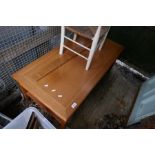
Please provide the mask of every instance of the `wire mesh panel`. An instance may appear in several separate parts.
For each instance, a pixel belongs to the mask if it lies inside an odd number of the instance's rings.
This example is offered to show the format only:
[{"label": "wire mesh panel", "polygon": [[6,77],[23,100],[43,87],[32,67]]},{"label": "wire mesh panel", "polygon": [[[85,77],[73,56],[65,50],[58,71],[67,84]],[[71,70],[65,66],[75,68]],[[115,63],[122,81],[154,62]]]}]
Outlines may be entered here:
[{"label": "wire mesh panel", "polygon": [[60,27],[35,26],[13,26],[11,27],[8,26],[4,27],[0,27],[0,90],[0,94],[11,89],[15,86],[15,83],[11,76],[12,74],[13,73],[43,55],[53,48],[59,46],[60,42]]}]

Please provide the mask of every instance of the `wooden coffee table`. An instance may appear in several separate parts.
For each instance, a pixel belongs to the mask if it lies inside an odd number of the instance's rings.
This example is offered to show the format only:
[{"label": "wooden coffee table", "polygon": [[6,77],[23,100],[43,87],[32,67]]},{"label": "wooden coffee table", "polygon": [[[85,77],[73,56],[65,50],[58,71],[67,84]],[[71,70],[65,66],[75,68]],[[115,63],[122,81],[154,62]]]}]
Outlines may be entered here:
[{"label": "wooden coffee table", "polygon": [[[85,60],[70,52],[66,50],[63,55],[59,56],[59,48],[53,49],[49,52],[25,67],[13,74],[13,78],[17,81],[21,90],[25,97],[29,97],[30,98],[39,105],[46,109],[60,124],[62,128],[65,126],[68,120],[72,115],[79,107],[90,92],[113,64],[117,58],[123,50],[123,46],[120,45],[110,40],[107,40],[103,48],[100,52],[96,51],[91,67],[87,72],[85,69]],[[82,48],[83,54],[88,54]],[[84,41],[89,44],[88,40]],[[70,42],[70,46],[74,46]]]}]

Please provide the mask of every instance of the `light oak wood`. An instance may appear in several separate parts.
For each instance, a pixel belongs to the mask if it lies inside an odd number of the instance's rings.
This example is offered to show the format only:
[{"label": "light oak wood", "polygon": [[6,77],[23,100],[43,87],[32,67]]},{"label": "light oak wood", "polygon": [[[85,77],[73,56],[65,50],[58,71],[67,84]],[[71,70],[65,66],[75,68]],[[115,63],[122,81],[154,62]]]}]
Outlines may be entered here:
[{"label": "light oak wood", "polygon": [[[67,29],[72,32],[77,34],[78,35],[82,36],[88,39],[91,39],[92,40],[97,30],[98,26],[66,26],[66,30]],[[100,32],[100,37],[104,35],[105,35],[109,28],[108,26],[102,26],[101,33]]]},{"label": "light oak wood", "polygon": [[[47,109],[56,120],[64,127],[67,121],[78,108],[83,101],[98,82],[108,70],[112,65],[123,50],[122,46],[109,40],[107,40],[103,48],[100,52],[96,51],[90,70],[86,71],[85,68],[85,62],[86,61],[66,50],[62,56],[59,55],[59,48],[56,48],[51,51],[25,67],[17,72],[13,74],[13,77],[18,83],[24,91],[24,93],[37,103]],[[84,54],[89,54],[83,49],[77,49]],[[85,42],[89,47],[90,44],[88,40],[80,40]],[[76,46],[69,43],[69,46]],[[78,46],[73,48],[79,48]]]}]

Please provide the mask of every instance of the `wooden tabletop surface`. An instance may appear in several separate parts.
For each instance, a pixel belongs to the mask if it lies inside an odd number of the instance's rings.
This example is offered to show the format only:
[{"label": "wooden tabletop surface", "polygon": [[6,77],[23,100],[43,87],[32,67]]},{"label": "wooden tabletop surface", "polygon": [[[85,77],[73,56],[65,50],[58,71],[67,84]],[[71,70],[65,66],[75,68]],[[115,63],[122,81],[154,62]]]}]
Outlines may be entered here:
[{"label": "wooden tabletop surface", "polygon": [[[77,109],[90,92],[95,86],[112,65],[123,50],[122,46],[110,40],[107,40],[102,50],[96,52],[90,68],[87,72],[85,69],[86,61],[78,56],[66,50],[63,55],[59,55],[59,48],[55,48],[46,54],[30,64],[13,74],[13,78],[18,82],[20,86],[26,90],[28,96],[30,96],[35,101],[43,106],[50,111],[55,118],[62,123],[66,123],[71,116]],[[85,55],[87,55],[87,51],[83,50],[78,47],[72,47],[77,49]],[[90,42],[85,41],[88,46]],[[71,42],[69,46],[74,46]]]}]

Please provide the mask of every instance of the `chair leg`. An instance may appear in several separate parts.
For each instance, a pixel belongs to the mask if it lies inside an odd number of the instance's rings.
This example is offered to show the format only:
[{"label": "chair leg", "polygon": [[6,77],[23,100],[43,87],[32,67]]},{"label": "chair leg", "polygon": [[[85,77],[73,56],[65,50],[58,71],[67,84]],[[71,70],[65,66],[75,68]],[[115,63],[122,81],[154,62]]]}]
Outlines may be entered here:
[{"label": "chair leg", "polygon": [[88,70],[92,61],[94,55],[98,42],[101,30],[101,26],[99,26],[93,39],[93,40],[90,51],[87,62],[86,67],[85,69]]},{"label": "chair leg", "polygon": [[101,50],[104,44],[108,34],[109,30],[108,30],[104,36],[101,42],[99,48],[99,52]]},{"label": "chair leg", "polygon": [[63,26],[61,26],[61,40],[59,54],[62,55],[63,53],[63,49],[64,41],[65,31],[65,27]]},{"label": "chair leg", "polygon": [[73,39],[75,42],[77,38],[77,34],[75,33],[74,33]]},{"label": "chair leg", "polygon": [[90,50],[90,54],[89,54],[86,66],[86,68],[84,69],[88,70],[92,61],[94,54],[95,50]]}]

